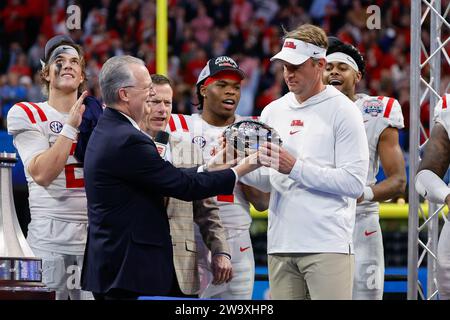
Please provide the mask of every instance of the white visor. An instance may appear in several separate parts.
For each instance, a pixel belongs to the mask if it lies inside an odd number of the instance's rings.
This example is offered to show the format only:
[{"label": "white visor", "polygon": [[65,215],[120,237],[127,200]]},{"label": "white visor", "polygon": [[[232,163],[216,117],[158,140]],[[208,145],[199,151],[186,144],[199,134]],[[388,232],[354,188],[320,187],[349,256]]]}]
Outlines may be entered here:
[{"label": "white visor", "polygon": [[357,72],[359,72],[359,69],[357,64],[354,59],[350,56],[342,52],[335,52],[331,54],[326,56],[326,59],[328,63],[337,62],[344,63],[348,65],[352,68]]},{"label": "white visor", "polygon": [[282,50],[270,59],[270,61],[277,60],[281,60],[289,63],[293,65],[299,65],[303,63],[310,58],[317,58],[317,59],[326,57],[326,49],[317,46],[297,39],[286,38],[283,45]]}]

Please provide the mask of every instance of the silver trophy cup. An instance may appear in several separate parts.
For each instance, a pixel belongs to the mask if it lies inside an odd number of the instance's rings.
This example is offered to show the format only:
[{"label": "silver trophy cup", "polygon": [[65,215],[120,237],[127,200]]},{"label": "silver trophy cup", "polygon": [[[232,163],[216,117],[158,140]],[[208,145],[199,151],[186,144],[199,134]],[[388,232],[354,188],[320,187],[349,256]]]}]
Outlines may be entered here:
[{"label": "silver trophy cup", "polygon": [[1,198],[0,205],[0,287],[33,286],[43,286],[42,282],[42,260],[35,257],[21,230],[17,217],[13,199],[12,184],[12,169],[17,161],[16,153],[0,153],[0,194]]},{"label": "silver trophy cup", "polygon": [[227,127],[224,132],[224,136],[227,143],[228,144],[232,145],[240,157],[245,157],[258,151],[260,145],[266,142],[271,142],[282,146],[282,141],[277,131],[269,126],[261,122],[252,120],[242,120]]}]

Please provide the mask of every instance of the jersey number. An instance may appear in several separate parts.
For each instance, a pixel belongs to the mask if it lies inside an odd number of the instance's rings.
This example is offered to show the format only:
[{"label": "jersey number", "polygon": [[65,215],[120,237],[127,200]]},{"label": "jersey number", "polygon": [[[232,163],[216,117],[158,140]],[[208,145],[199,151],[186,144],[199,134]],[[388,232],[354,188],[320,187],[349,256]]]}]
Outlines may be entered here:
[{"label": "jersey number", "polygon": [[[79,163],[74,163],[76,164],[69,164],[65,166],[66,186],[66,188],[83,188],[85,184],[84,183],[84,179],[82,178],[76,178],[75,175],[75,168],[83,168],[83,164]],[[70,156],[73,156],[75,151],[76,145],[76,143],[73,143],[70,153]]]}]

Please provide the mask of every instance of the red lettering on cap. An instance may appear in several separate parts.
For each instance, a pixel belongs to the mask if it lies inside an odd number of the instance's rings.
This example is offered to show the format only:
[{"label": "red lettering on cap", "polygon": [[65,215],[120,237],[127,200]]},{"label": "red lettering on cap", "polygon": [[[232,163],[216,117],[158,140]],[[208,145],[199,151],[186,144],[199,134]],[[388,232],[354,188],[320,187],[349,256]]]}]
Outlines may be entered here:
[{"label": "red lettering on cap", "polygon": [[285,47],[293,49],[296,49],[296,46],[294,42],[290,41],[285,41],[284,46]]}]

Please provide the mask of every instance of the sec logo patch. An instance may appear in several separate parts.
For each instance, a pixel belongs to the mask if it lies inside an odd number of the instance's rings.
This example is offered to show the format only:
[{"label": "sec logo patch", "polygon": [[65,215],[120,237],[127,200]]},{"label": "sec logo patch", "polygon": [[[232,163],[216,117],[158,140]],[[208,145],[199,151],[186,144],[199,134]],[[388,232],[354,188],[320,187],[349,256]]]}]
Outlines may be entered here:
[{"label": "sec logo patch", "polygon": [[202,136],[196,136],[192,139],[192,143],[196,144],[201,148],[203,149],[205,147],[206,143],[206,139]]},{"label": "sec logo patch", "polygon": [[49,125],[51,131],[55,133],[60,133],[62,129],[63,125],[58,121],[52,121]]}]

